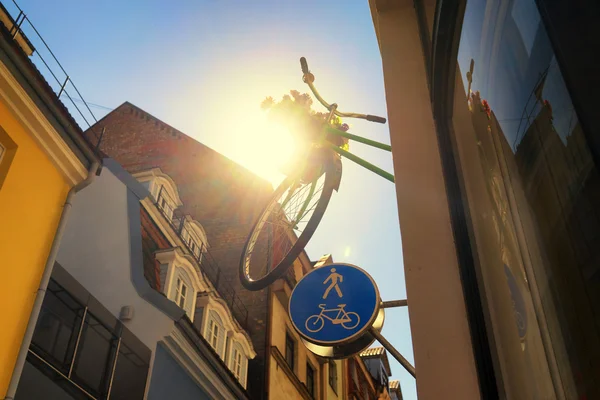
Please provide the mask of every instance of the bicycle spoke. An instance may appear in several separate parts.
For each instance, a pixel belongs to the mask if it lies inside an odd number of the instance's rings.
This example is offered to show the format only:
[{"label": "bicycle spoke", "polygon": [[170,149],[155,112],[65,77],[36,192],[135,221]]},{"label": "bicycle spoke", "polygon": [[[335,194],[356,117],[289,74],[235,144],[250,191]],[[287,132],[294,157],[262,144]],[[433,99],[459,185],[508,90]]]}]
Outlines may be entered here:
[{"label": "bicycle spoke", "polygon": [[254,229],[245,253],[244,263],[247,276],[255,278],[260,278],[266,276],[274,268],[280,265],[294,248],[294,254],[297,254],[296,243],[301,238],[319,203],[325,189],[326,179],[326,174],[321,174],[318,178],[307,183],[301,183],[297,181],[287,181],[288,187],[284,190],[280,191],[277,198],[271,200],[269,207],[265,209]]}]

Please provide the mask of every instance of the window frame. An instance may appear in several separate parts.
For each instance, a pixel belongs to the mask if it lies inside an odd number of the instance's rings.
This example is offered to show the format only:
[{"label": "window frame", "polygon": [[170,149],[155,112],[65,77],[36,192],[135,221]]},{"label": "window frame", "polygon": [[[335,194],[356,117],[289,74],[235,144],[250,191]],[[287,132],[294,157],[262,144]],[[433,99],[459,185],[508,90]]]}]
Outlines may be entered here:
[{"label": "window frame", "polygon": [[223,319],[219,313],[213,309],[210,309],[207,313],[206,325],[204,337],[213,349],[220,357],[220,358],[226,362],[227,358],[226,353],[227,330],[223,321]]},{"label": "window frame", "polygon": [[211,346],[218,352],[218,340],[221,326],[220,328],[219,324],[212,318],[210,318],[209,320],[208,337],[209,335],[208,340]]},{"label": "window frame", "polygon": [[6,178],[11,165],[15,155],[18,148],[17,144],[13,141],[6,131],[0,126],[0,149],[1,147],[0,156],[0,189],[1,189]]},{"label": "window frame", "polygon": [[333,391],[337,394],[338,392],[338,382],[337,365],[334,360],[329,360],[328,367],[328,378],[329,384]]},{"label": "window frame", "polygon": [[[195,299],[197,292],[192,282],[193,280],[188,272],[184,267],[174,263],[168,267],[173,270],[169,274],[168,281],[166,285],[167,289],[165,293],[169,299],[177,304],[177,306],[183,309],[191,320],[194,321],[195,305]],[[184,302],[183,307],[180,303],[181,297],[181,288],[180,283],[185,286]]]},{"label": "window frame", "polygon": [[[316,378],[315,380],[316,372],[316,368],[313,367],[310,361],[307,360],[306,367],[306,386],[308,391],[312,398],[317,398],[315,397],[316,391]],[[311,383],[309,386],[309,371],[310,373],[310,379]]]},{"label": "window frame", "polygon": [[234,375],[239,382],[244,388],[246,387],[247,371],[248,360],[242,346],[240,342],[232,339],[230,347],[229,361],[227,364],[230,370]]},{"label": "window frame", "polygon": [[[187,295],[189,291],[188,287],[185,282],[180,275],[176,278],[175,293],[175,302],[185,311],[188,299]],[[183,299],[183,305],[181,303]]]},{"label": "window frame", "polygon": [[157,207],[161,210],[164,216],[170,221],[173,219],[175,211],[178,207],[176,200],[174,200],[169,192],[169,190],[165,184],[161,182],[157,182],[158,189],[156,196],[156,203]]},{"label": "window frame", "polygon": [[285,355],[284,353],[285,360],[288,365],[294,372],[296,371],[295,367],[296,361],[296,341],[294,337],[286,329],[285,346]]}]

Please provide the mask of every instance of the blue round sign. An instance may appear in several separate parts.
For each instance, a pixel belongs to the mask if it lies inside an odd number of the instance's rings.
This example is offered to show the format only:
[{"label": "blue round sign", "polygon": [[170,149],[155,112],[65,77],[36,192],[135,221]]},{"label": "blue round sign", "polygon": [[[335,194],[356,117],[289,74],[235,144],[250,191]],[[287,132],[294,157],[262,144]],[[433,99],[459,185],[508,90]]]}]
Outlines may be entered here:
[{"label": "blue round sign", "polygon": [[374,281],[365,271],[358,267],[348,264],[340,264],[336,263],[320,267],[307,274],[298,282],[291,295],[289,303],[289,312],[291,320],[295,328],[305,339],[316,344],[335,345],[352,339],[361,334],[372,325],[378,313],[380,301],[378,290]]}]

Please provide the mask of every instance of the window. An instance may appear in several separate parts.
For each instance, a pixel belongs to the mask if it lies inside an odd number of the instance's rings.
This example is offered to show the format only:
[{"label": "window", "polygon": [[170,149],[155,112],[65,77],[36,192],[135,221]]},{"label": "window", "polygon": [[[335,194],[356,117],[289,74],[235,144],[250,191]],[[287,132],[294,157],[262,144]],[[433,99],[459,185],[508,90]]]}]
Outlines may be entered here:
[{"label": "window", "polygon": [[172,220],[175,208],[177,208],[177,204],[169,193],[165,185],[161,185],[157,195],[157,203],[158,207],[167,219]]},{"label": "window", "polygon": [[201,226],[198,222],[194,220],[190,220],[186,219],[183,223],[184,225],[181,232],[181,236],[186,246],[192,255],[196,258],[199,263],[202,259],[202,255],[205,250],[206,236]]},{"label": "window", "polygon": [[337,372],[337,365],[334,360],[330,360],[329,363],[329,384],[336,394],[337,394],[338,385],[337,384],[338,379]]},{"label": "window", "polygon": [[246,381],[247,359],[243,352],[242,348],[238,342],[232,341],[231,353],[229,367],[242,386],[246,387]]},{"label": "window", "polygon": [[207,328],[205,337],[213,349],[224,359],[224,346],[225,330],[221,319],[218,314],[214,310],[209,312]]},{"label": "window", "polygon": [[175,301],[182,309],[186,309],[186,295],[187,297],[188,288],[185,284],[181,279],[182,278],[177,278],[176,290],[175,297]]},{"label": "window", "polygon": [[241,375],[242,363],[242,356],[240,352],[236,349],[234,349],[233,362],[233,366],[232,364],[234,375],[238,378],[238,380]]},{"label": "window", "polygon": [[[51,279],[48,286],[29,352],[35,355],[35,367],[50,377],[58,371],[65,377],[61,385],[68,381],[69,391],[76,392],[76,398],[89,398],[83,395],[81,388],[97,398],[126,399],[143,397],[145,388],[151,352],[144,344],[96,301],[90,301],[87,305],[70,294],[67,289]],[[86,293],[82,287],[75,291]]]},{"label": "window", "polygon": [[15,155],[17,148],[16,144],[4,130],[0,126],[0,189],[3,185],[4,181],[7,177],[10,165]]},{"label": "window", "polygon": [[310,363],[307,362],[306,369],[306,386],[309,392],[314,399],[315,391],[315,382],[314,378],[315,374],[315,370]]},{"label": "window", "polygon": [[192,237],[188,237],[188,245],[190,249],[191,252],[195,255],[197,255],[197,247],[196,243]]},{"label": "window", "polygon": [[295,358],[295,341],[289,333],[286,333],[285,354],[285,360],[292,370],[294,370]]},{"label": "window", "polygon": [[534,392],[521,392],[522,398],[600,398],[600,323],[600,200],[600,165],[590,125],[579,117],[570,92],[577,94],[577,86],[567,87],[561,64],[553,50],[555,39],[551,40],[546,29],[545,13],[540,16],[536,0],[468,0],[466,4],[458,52],[451,129],[454,156],[463,182],[472,231],[471,238],[486,311],[495,344],[501,351],[498,370],[503,370],[502,382],[508,392],[520,392],[524,381]]},{"label": "window", "polygon": [[211,319],[209,323],[209,342],[213,348],[217,348],[219,334],[220,328],[215,322],[215,321]]},{"label": "window", "polygon": [[168,297],[184,310],[192,321],[194,317],[195,291],[190,283],[191,280],[188,274],[183,267],[173,265],[169,268],[174,268],[170,280],[170,287],[168,291]]}]

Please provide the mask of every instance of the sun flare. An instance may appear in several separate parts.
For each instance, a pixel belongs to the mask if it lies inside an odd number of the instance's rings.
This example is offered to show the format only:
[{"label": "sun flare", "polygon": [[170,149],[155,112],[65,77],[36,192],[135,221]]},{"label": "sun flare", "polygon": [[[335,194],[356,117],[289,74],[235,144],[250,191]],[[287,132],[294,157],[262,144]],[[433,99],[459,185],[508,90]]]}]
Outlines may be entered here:
[{"label": "sun flare", "polygon": [[241,136],[241,140],[239,144],[240,154],[237,158],[247,168],[258,175],[269,181],[276,187],[284,177],[280,169],[293,157],[296,144],[292,135],[285,127],[269,121],[265,112],[258,111],[251,116],[253,117],[246,120],[245,129],[245,133]]}]

